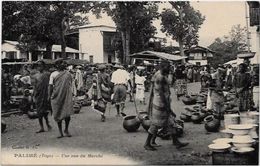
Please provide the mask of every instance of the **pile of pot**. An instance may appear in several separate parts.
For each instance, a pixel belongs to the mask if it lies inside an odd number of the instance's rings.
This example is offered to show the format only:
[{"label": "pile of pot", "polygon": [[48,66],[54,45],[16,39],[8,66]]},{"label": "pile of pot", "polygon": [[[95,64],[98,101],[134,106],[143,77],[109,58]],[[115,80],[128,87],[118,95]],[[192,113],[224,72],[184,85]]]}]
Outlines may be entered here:
[{"label": "pile of pot", "polygon": [[[139,121],[144,129],[144,130],[148,131],[149,128],[151,124],[151,121],[149,117],[147,112],[145,111],[141,111],[138,113],[138,117]],[[184,131],[184,121],[182,120],[177,119],[175,120],[176,124],[177,136],[182,136],[182,135]],[[165,128],[160,129],[158,133],[158,137],[163,138],[161,139],[166,139],[170,138],[170,136],[167,130],[168,129],[167,127]]]},{"label": "pile of pot", "polygon": [[185,107],[186,112],[185,113],[181,113],[180,118],[182,120],[185,122],[193,122],[195,124],[200,124],[207,115],[209,115],[209,113],[210,112],[206,111],[206,108],[200,105],[196,105],[192,107]]},{"label": "pile of pot", "polygon": [[196,95],[185,95],[187,96],[183,97],[182,102],[186,105],[192,105],[196,104],[197,100],[197,99]]}]

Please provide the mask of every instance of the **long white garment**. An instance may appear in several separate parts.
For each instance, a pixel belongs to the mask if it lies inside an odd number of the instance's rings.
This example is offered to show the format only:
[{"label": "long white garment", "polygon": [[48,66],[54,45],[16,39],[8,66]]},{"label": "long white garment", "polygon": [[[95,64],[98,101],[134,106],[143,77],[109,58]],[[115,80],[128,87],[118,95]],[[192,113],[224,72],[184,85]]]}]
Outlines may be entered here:
[{"label": "long white garment", "polygon": [[213,109],[212,103],[210,95],[210,90],[208,90],[207,99],[206,107],[208,111],[209,110]]},{"label": "long white garment", "polygon": [[137,74],[135,78],[136,88],[136,99],[142,101],[143,101],[145,97],[144,93],[145,89],[144,85],[145,79],[146,81],[145,77],[141,77],[138,75]]},{"label": "long white garment", "polygon": [[76,72],[76,75],[75,80],[77,84],[77,90],[80,90],[81,87],[83,87],[83,76],[82,72],[78,69]]}]

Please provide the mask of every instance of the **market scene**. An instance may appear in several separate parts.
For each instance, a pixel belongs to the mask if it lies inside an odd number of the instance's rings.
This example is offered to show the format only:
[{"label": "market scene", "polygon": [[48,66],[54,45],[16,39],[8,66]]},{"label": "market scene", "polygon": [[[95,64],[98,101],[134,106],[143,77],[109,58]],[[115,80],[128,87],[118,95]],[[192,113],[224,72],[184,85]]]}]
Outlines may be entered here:
[{"label": "market scene", "polygon": [[148,2],[90,1],[2,1],[1,88],[1,165],[15,164],[36,165],[42,164],[79,165],[259,165],[259,105],[260,3],[256,1],[233,2],[177,1]]}]

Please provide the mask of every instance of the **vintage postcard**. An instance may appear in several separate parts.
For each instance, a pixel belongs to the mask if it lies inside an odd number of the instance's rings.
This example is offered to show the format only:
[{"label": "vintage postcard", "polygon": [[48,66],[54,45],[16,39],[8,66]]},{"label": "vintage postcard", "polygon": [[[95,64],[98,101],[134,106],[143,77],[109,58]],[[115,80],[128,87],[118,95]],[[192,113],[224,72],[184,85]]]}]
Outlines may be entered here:
[{"label": "vintage postcard", "polygon": [[86,1],[1,1],[1,122],[1,165],[176,165],[259,165],[259,73],[260,41],[260,6],[259,1]]}]

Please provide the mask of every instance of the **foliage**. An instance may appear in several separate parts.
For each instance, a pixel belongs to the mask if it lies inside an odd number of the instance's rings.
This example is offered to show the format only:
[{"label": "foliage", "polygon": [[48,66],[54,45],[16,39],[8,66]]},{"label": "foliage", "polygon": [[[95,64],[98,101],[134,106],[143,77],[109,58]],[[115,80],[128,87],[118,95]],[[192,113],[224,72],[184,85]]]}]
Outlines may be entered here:
[{"label": "foliage", "polygon": [[124,57],[125,57],[132,53],[144,50],[147,45],[149,40],[156,32],[156,28],[152,25],[152,21],[158,17],[158,7],[156,2],[109,2],[109,3],[105,10],[115,23],[117,27],[118,31],[120,31],[122,35],[122,41],[124,49]]},{"label": "foliage", "polygon": [[172,7],[171,9],[164,9],[162,13],[161,12],[162,24],[161,22],[162,27],[162,29],[161,27],[162,32],[166,32],[167,35],[171,36],[173,40],[175,40],[179,43],[180,47],[181,54],[184,55],[183,51],[184,47],[188,47],[189,48],[194,45],[197,45],[198,43],[199,38],[198,33],[200,27],[203,23],[205,19],[205,17],[198,11],[194,10],[194,9],[190,4],[189,2],[183,1],[172,1],[168,3],[170,3]]},{"label": "foliage", "polygon": [[208,48],[216,52],[215,56],[212,59],[212,64],[215,66],[219,65],[217,64],[222,64],[231,60],[237,59],[236,58],[238,53],[247,49],[246,38],[246,29],[245,27],[241,27],[241,25],[234,25],[229,33],[229,35],[228,36],[224,36],[223,39],[219,38],[216,38],[215,40]]},{"label": "foliage", "polygon": [[[97,4],[101,4],[98,2],[84,2],[62,1],[11,1],[13,2],[3,1],[3,31],[5,34],[3,37],[4,41],[6,39],[18,40],[16,39],[19,38],[20,48],[26,51],[33,50],[37,47],[47,47],[48,57],[50,57],[50,51],[53,44],[62,44],[62,55],[65,56],[65,52],[66,44],[65,38],[66,32],[72,27],[76,27],[88,23],[88,20],[86,16],[77,15],[77,13],[87,13],[91,11],[98,16],[102,8]],[[16,35],[10,35],[14,33]]]}]

